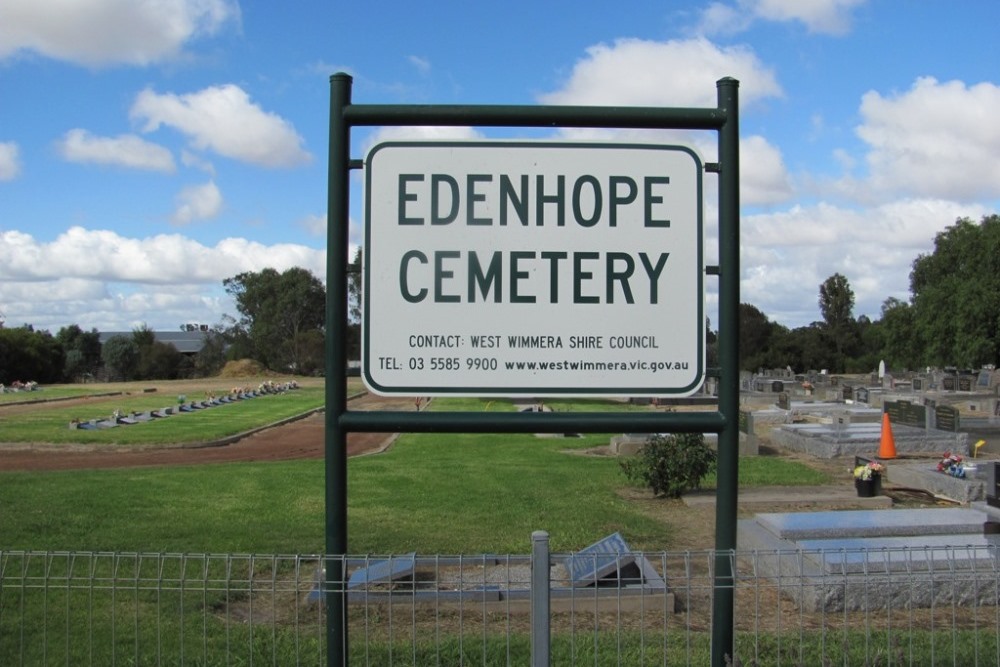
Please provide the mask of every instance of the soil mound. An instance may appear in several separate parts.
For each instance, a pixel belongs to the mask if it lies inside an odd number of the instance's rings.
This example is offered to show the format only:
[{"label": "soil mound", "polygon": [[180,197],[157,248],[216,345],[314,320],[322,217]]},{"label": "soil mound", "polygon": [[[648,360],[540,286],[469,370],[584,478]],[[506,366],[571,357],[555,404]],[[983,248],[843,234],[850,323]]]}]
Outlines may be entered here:
[{"label": "soil mound", "polygon": [[257,361],[250,359],[239,360],[227,362],[218,375],[223,378],[240,378],[260,376],[266,372],[265,367]]}]

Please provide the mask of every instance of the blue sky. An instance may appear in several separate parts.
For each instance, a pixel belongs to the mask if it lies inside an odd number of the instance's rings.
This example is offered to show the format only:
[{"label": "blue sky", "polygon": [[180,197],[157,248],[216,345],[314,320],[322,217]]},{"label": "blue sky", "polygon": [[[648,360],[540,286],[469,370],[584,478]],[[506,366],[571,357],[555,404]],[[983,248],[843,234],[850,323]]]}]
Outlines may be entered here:
[{"label": "blue sky", "polygon": [[[725,2],[539,3],[275,2],[220,0],[74,0],[5,0],[0,6],[0,308],[9,327],[27,324],[54,332],[68,324],[108,331],[146,326],[169,331],[189,322],[213,324],[236,312],[221,283],[240,272],[303,266],[324,279],[329,75],[342,70],[354,76],[353,99],[357,103],[548,104],[715,106],[715,80],[728,75],[740,79],[742,158],[742,299],[790,328],[819,320],[818,285],[837,271],[847,277],[856,295],[855,313],[877,319],[886,297],[907,298],[911,261],[933,248],[934,235],[958,219],[996,213],[1000,199],[1000,49],[995,38],[1000,3],[874,0],[732,0]],[[535,130],[526,137],[621,138],[687,143],[712,161],[716,136]],[[511,136],[498,130],[408,128],[412,137]],[[400,136],[400,129],[364,128],[352,135],[356,158],[381,138]],[[715,263],[714,191],[708,192],[705,257]],[[361,239],[361,187],[351,194],[352,239]],[[708,280],[707,313],[715,303],[714,285]]]}]

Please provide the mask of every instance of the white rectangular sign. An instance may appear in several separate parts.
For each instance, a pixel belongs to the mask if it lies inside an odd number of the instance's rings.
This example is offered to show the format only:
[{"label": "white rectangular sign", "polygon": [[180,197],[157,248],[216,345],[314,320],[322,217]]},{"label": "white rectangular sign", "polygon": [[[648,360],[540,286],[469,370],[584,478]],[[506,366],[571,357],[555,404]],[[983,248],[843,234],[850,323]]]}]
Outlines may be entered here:
[{"label": "white rectangular sign", "polygon": [[698,156],[687,147],[633,144],[514,142],[388,142],[373,147],[366,160],[363,338],[363,379],[375,393],[416,395],[583,396],[589,395],[680,396],[694,394],[704,379],[702,164]]}]

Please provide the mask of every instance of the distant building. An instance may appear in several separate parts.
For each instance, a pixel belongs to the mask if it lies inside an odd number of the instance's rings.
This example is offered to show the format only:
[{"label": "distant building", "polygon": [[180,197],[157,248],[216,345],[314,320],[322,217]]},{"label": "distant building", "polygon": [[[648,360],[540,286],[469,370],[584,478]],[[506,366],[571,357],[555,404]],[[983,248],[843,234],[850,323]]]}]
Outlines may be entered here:
[{"label": "distant building", "polygon": [[[152,332],[156,342],[173,345],[180,353],[189,356],[197,355],[205,345],[208,337],[214,333],[205,325],[187,325],[184,330],[176,331],[156,331]],[[113,331],[111,332],[99,332],[99,340],[102,345],[108,340],[116,336],[123,336],[131,338],[133,331]]]}]

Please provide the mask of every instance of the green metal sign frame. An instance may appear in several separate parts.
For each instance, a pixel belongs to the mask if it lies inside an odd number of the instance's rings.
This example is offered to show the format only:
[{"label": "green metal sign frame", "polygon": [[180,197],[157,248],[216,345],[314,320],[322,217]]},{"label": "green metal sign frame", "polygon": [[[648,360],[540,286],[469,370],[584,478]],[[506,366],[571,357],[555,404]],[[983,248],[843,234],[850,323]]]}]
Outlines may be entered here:
[{"label": "green metal sign frame", "polygon": [[[361,105],[351,103],[352,76],[341,72],[330,77],[331,94],[329,148],[326,328],[325,465],[325,597],[327,612],[327,665],[341,667],[348,663],[346,564],[347,547],[347,434],[352,432],[499,433],[630,432],[634,433],[693,432],[718,434],[718,461],[712,627],[712,665],[722,667],[733,653],[734,592],[733,556],[736,546],[738,467],[739,359],[739,165],[738,80],[726,77],[717,82],[717,108],[447,105]],[[704,270],[719,279],[719,368],[707,372],[718,377],[718,411],[691,413],[559,413],[371,412],[347,410],[347,384],[342,370],[347,368],[349,189],[350,170],[364,166],[349,155],[352,126],[431,126],[628,128],[712,130],[718,133],[718,162],[706,165],[706,171],[718,173],[719,263]]]}]

